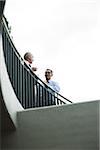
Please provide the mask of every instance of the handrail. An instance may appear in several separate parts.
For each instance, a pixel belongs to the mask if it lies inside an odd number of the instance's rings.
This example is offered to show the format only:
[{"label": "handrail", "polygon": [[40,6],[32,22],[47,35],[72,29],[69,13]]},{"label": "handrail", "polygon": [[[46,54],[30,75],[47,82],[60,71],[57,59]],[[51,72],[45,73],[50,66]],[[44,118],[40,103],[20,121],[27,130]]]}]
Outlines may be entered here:
[{"label": "handrail", "polygon": [[25,63],[23,59],[18,52],[13,43],[9,34],[4,17],[2,21],[3,27],[2,35],[3,39],[3,47],[5,59],[5,61],[10,80],[17,97],[24,108],[41,107],[43,106],[58,105],[66,104],[67,102],[72,103],[72,102],[60,94],[56,92],[42,81],[36,74],[35,75],[26,63]]}]

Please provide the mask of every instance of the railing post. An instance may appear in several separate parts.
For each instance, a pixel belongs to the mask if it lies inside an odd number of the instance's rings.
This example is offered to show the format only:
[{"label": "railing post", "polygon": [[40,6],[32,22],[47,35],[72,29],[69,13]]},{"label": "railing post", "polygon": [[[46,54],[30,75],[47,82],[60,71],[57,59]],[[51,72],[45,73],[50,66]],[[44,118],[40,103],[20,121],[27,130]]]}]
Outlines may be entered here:
[{"label": "railing post", "polygon": [[0,0],[0,21],[1,23],[1,18],[3,14],[5,3],[6,0]]}]

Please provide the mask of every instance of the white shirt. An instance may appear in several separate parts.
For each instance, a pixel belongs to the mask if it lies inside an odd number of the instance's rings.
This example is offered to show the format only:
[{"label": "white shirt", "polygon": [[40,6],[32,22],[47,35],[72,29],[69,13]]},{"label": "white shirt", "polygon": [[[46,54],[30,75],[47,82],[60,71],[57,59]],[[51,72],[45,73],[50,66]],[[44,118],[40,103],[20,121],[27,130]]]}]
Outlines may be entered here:
[{"label": "white shirt", "polygon": [[51,87],[49,88],[52,88],[55,92],[59,92],[60,90],[60,88],[57,82],[50,80],[49,81],[45,83],[49,86]]}]

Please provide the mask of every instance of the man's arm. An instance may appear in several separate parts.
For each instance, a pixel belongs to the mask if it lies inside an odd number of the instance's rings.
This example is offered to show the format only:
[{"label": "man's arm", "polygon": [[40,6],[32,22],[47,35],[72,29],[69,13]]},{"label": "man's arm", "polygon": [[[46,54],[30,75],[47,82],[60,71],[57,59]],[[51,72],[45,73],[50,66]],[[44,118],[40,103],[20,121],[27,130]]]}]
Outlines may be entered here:
[{"label": "man's arm", "polygon": [[54,81],[51,81],[50,83],[50,87],[57,92],[61,91],[60,90],[60,87],[58,83]]}]

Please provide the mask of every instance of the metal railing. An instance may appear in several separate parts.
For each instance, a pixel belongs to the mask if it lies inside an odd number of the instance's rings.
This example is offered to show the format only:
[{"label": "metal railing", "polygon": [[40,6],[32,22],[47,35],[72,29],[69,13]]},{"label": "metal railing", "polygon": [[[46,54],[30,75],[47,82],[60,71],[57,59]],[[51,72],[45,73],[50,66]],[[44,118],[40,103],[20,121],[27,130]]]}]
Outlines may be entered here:
[{"label": "metal railing", "polygon": [[7,27],[4,19],[3,17],[2,24],[2,30],[3,46],[4,56],[8,74],[13,88],[16,95],[19,101],[23,107],[24,108],[26,109],[27,108],[39,107],[55,105],[64,105],[62,104],[72,103],[72,102],[53,90],[44,83],[41,79],[37,77],[27,65],[22,58],[16,49],[11,39],[8,30],[7,32]]}]

